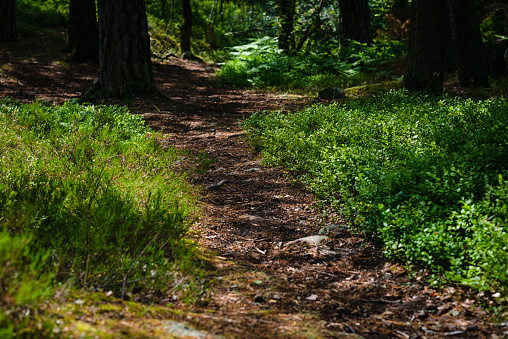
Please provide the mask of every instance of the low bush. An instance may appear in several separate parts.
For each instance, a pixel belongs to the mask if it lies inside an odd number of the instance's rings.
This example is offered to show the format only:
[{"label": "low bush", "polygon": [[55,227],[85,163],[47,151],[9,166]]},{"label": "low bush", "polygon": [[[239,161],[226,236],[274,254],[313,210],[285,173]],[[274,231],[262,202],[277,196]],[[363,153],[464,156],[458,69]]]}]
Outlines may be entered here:
[{"label": "low bush", "polygon": [[[404,45],[400,43],[379,40],[375,45],[369,46],[353,42],[346,48],[339,49],[338,47],[330,46],[326,54],[309,51],[299,53],[294,56],[287,56],[277,46],[277,40],[270,37],[266,37],[258,39],[253,39],[251,43],[231,48],[232,60],[226,62],[216,74],[218,82],[223,85],[244,87],[263,88],[276,88],[281,90],[298,89],[309,91],[331,86],[336,87],[350,86],[373,80],[390,79],[390,72],[377,69],[384,62],[401,57],[404,51]],[[371,79],[374,69],[377,79]]]},{"label": "low bush", "polygon": [[60,30],[67,27],[68,19],[68,2],[60,0],[38,1],[20,0],[16,2],[17,10],[17,15],[16,19],[18,32],[22,34],[28,34],[34,32],[46,32],[49,30]]},{"label": "low bush", "polygon": [[0,338],[22,337],[33,338],[51,337],[53,325],[51,321],[46,320],[46,313],[42,306],[50,299],[53,293],[51,285],[55,270],[46,265],[48,253],[44,251],[35,254],[30,251],[30,237],[10,235],[8,231],[1,229],[0,234]]},{"label": "low bush", "polygon": [[303,111],[289,114],[280,112],[258,113],[243,122],[251,141],[262,153],[266,163],[288,168],[314,189],[322,200],[339,210],[366,235],[383,243],[387,255],[404,261],[408,264],[430,268],[436,283],[449,279],[481,289],[508,296],[506,281],[508,273],[506,206],[507,182],[499,176],[506,177],[508,166],[508,103],[501,99],[476,101],[444,97],[410,96],[402,91],[374,97],[333,104],[329,106],[315,105]]},{"label": "low bush", "polygon": [[175,150],[162,147],[157,135],[151,133],[140,118],[130,114],[124,107],[88,106],[71,103],[55,106],[42,103],[24,104],[4,99],[0,104],[0,227],[11,234],[32,239],[30,247],[33,255],[49,250],[46,266],[56,269],[56,279],[61,282],[72,281],[74,285],[92,289],[108,288],[125,294],[134,288],[147,287],[162,289],[170,282],[167,276],[179,265],[185,265],[195,247],[184,238],[195,211],[195,198],[183,175],[172,170],[179,158]]}]

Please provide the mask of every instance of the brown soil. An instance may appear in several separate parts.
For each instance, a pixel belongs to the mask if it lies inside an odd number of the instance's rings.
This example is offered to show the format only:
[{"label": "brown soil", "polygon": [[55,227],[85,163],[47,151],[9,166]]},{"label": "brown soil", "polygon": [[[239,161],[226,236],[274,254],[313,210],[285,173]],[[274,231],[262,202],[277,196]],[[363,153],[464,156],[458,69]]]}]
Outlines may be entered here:
[{"label": "brown soil", "polygon": [[[379,248],[343,227],[329,234],[330,238],[318,247],[289,241],[317,234],[321,227],[332,224],[348,225],[332,213],[326,216],[317,209],[313,193],[287,179],[283,170],[264,166],[259,157],[246,142],[239,120],[258,110],[282,109],[290,111],[312,104],[313,99],[299,96],[218,88],[212,81],[214,71],[202,63],[190,63],[174,58],[155,64],[155,77],[158,88],[165,98],[136,98],[129,103],[132,112],[140,115],[156,130],[162,131],[175,147],[208,156],[212,164],[204,173],[195,172],[189,176],[192,183],[201,188],[203,215],[194,228],[201,233],[200,242],[205,252],[214,253],[215,275],[206,278],[213,281],[201,302],[186,306],[176,295],[170,300],[158,299],[159,304],[169,303],[184,312],[172,317],[206,331],[210,335],[244,338],[266,338],[277,337],[300,338],[357,336],[368,338],[440,338],[446,336],[454,338],[488,338],[507,335],[508,328],[493,324],[475,294],[459,287],[433,288],[418,278],[410,279],[404,268],[387,260]],[[58,103],[77,98],[95,76],[97,64],[65,64],[61,34],[23,38],[17,43],[0,44],[0,93],[23,101],[48,100]],[[127,326],[143,323],[153,329],[145,332],[159,337],[154,319],[130,318],[118,322]],[[223,179],[228,181],[215,188]],[[122,103],[109,99],[107,103]]]}]

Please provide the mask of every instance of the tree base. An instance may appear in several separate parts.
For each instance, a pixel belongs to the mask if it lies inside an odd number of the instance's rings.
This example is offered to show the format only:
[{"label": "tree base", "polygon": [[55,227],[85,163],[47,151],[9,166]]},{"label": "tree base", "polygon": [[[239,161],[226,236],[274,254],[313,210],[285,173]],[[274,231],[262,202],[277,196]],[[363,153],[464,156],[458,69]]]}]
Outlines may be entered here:
[{"label": "tree base", "polygon": [[97,77],[93,82],[91,86],[80,96],[79,101],[81,103],[105,98],[118,97],[124,99],[131,99],[138,96],[161,96],[161,95],[157,88],[154,86],[150,88],[141,90],[122,88],[113,91],[111,90],[107,90],[103,83],[104,82]]},{"label": "tree base", "polygon": [[187,60],[200,62],[204,62],[203,59],[202,59],[195,55],[191,52],[190,51],[186,51],[181,54],[181,59],[183,60]]}]

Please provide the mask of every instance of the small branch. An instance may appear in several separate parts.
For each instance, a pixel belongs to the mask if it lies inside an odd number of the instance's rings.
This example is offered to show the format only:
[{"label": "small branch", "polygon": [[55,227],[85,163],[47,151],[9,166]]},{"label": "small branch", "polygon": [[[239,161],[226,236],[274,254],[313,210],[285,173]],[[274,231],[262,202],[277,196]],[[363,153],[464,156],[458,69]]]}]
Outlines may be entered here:
[{"label": "small branch", "polygon": [[299,41],[299,42],[296,48],[296,52],[300,51],[305,43],[312,33],[314,29],[318,27],[319,26],[321,21],[320,18],[320,14],[325,3],[325,0],[321,0],[318,8],[316,12],[315,20],[311,22],[311,23],[305,31],[305,32]]}]

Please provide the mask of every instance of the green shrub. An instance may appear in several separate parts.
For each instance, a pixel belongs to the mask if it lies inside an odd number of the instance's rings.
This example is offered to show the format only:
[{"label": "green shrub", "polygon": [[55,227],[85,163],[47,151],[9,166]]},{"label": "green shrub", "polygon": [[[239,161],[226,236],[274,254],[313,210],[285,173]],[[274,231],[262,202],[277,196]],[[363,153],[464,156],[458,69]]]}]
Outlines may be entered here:
[{"label": "green shrub", "polygon": [[172,170],[179,157],[175,150],[163,148],[158,140],[159,136],[150,133],[139,117],[131,115],[124,107],[84,106],[69,102],[60,107],[41,103],[22,105],[8,100],[0,102],[0,223],[3,229],[13,233],[29,235],[37,245],[50,251],[50,262],[58,267],[57,278],[61,281],[73,280],[77,285],[96,288],[120,288],[125,282],[139,279],[138,285],[157,284],[160,288],[164,287],[166,274],[174,269],[176,259],[187,257],[193,247],[183,241],[195,210],[193,194],[183,175]]},{"label": "green shrub", "polygon": [[389,78],[389,72],[376,70],[383,62],[400,57],[404,51],[403,45],[397,42],[379,41],[373,46],[352,42],[347,48],[340,49],[336,46],[329,46],[330,53],[319,53],[312,51],[306,51],[290,57],[277,48],[277,40],[270,37],[264,37],[260,39],[253,39],[251,43],[231,48],[233,59],[225,63],[216,75],[219,83],[225,85],[245,87],[314,90],[330,86],[347,86],[362,83],[368,78],[372,78],[371,74],[376,73],[376,80]]},{"label": "green shrub", "polygon": [[45,264],[48,254],[43,251],[32,254],[29,247],[31,239],[24,236],[13,236],[3,229],[0,233],[0,338],[25,337],[51,337],[53,325],[44,317],[46,313],[40,306],[50,298],[53,290],[50,285],[55,270]]},{"label": "green shrub", "polygon": [[[477,101],[458,99],[407,96],[404,92],[392,92],[385,95],[327,106],[316,105],[304,111],[290,114],[278,112],[256,114],[244,122],[251,141],[261,151],[267,163],[288,168],[316,191],[319,197],[339,210],[366,235],[385,243],[385,251],[390,257],[400,259],[408,263],[430,268],[436,277],[444,275],[476,287],[482,284],[496,290],[506,279],[506,270],[496,273],[492,270],[486,271],[487,267],[506,268],[506,247],[500,239],[506,234],[506,223],[500,213],[504,205],[499,197],[506,192],[497,177],[508,172],[508,103],[504,100]],[[474,207],[477,214],[469,218],[464,210]],[[486,216],[493,222],[484,226]],[[492,259],[488,259],[487,251],[493,252]]]},{"label": "green shrub", "polygon": [[18,32],[26,34],[42,29],[61,29],[67,26],[68,18],[68,2],[59,0],[53,1],[33,1],[21,0],[16,2],[17,4],[17,15],[16,19]]}]

